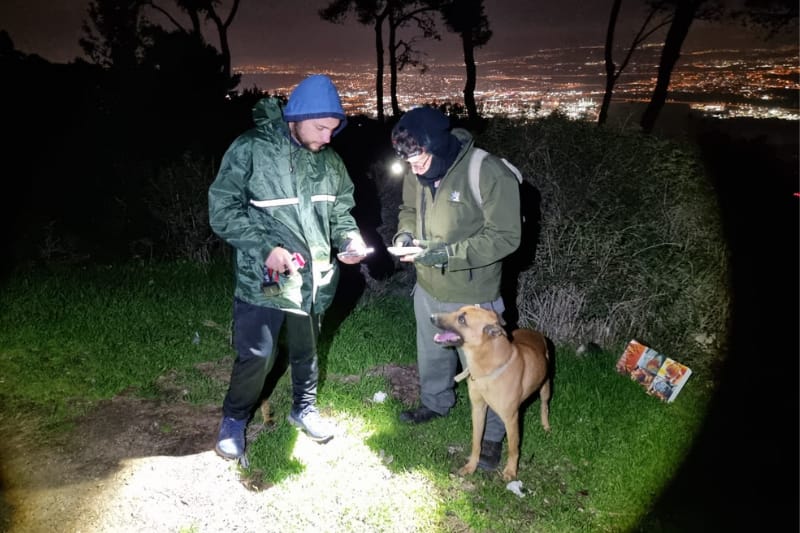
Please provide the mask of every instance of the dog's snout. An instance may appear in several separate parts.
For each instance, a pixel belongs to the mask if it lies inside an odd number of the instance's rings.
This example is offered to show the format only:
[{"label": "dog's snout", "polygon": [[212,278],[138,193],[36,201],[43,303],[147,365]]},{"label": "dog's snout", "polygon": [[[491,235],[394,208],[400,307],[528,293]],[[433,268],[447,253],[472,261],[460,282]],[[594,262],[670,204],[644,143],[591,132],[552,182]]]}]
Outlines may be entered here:
[{"label": "dog's snout", "polygon": [[434,313],[430,315],[431,323],[438,328],[442,329],[446,327],[446,313]]}]

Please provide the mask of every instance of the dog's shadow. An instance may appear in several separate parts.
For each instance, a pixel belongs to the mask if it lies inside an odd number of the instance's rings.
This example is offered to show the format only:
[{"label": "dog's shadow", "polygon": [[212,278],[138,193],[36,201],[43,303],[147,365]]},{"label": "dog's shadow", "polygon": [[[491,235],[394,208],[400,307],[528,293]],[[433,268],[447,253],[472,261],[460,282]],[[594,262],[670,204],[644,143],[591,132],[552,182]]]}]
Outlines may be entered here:
[{"label": "dog's shadow", "polygon": [[[557,383],[555,379],[556,361],[556,348],[551,339],[545,337],[549,356],[548,361],[548,374],[550,378],[551,388],[550,406],[552,407],[552,403],[553,399],[556,395],[556,387]],[[520,447],[524,440],[525,432],[526,414],[530,406],[541,400],[538,389],[521,403],[519,409],[519,423]],[[538,415],[535,420],[536,425],[540,423]]]}]

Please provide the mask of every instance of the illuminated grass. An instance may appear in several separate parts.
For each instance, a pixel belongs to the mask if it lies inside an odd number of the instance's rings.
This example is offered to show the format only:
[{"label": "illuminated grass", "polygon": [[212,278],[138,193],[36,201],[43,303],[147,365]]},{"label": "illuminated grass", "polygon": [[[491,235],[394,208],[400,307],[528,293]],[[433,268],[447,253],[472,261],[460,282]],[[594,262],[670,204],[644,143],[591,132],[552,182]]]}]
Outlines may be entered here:
[{"label": "illuminated grass", "polygon": [[[400,425],[396,416],[405,407],[390,396],[383,404],[373,402],[375,392],[391,392],[385,379],[367,374],[370,369],[386,363],[407,364],[415,362],[414,326],[410,301],[405,297],[372,298],[349,314],[321,346],[319,404],[322,413],[336,421],[344,432],[324,447],[312,442],[284,421],[290,405],[287,372],[271,397],[276,423],[274,429],[261,432],[249,447],[250,469],[245,476],[273,493],[337,517],[339,530],[366,531],[628,531],[636,526],[681,464],[705,413],[708,392],[701,374],[693,376],[674,404],[665,404],[645,394],[637,384],[613,372],[616,352],[578,358],[567,346],[557,349],[554,395],[551,404],[552,434],[544,434],[538,422],[538,399],[525,413],[519,477],[525,491],[523,499],[508,491],[499,476],[480,473],[463,478],[453,474],[465,462],[470,443],[470,418],[465,384],[458,385],[459,400],[451,415],[420,426]],[[19,275],[3,288],[0,312],[0,373],[4,406],[37,408],[54,422],[70,420],[76,408],[89,409],[92,401],[133,389],[148,395],[158,394],[157,379],[169,373],[186,391],[186,400],[219,404],[225,388],[196,370],[196,364],[232,357],[228,334],[230,315],[230,274],[227,265],[203,268],[184,263],[68,269]]]}]

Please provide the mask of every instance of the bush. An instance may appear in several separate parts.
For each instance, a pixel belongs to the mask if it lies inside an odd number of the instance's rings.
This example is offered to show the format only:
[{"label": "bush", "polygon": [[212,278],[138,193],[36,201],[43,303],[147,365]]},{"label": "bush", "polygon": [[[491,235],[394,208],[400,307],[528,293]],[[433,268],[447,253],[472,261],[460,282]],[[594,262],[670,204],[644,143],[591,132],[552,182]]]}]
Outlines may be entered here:
[{"label": "bush", "polygon": [[544,331],[554,342],[579,343],[594,342],[618,351],[633,337],[698,369],[712,364],[725,343],[729,310],[727,253],[715,194],[692,148],[641,134],[601,129],[592,123],[571,121],[557,116],[530,122],[493,119],[477,141],[480,146],[515,163],[541,195],[541,226],[533,265],[520,274],[517,301],[521,323]]},{"label": "bush", "polygon": [[162,164],[148,183],[143,196],[152,216],[161,223],[162,231],[158,238],[162,257],[181,258],[207,264],[217,252],[225,249],[222,242],[213,232],[210,226],[208,211],[208,190],[215,177],[217,163],[209,158],[186,152],[182,158],[168,161]]}]

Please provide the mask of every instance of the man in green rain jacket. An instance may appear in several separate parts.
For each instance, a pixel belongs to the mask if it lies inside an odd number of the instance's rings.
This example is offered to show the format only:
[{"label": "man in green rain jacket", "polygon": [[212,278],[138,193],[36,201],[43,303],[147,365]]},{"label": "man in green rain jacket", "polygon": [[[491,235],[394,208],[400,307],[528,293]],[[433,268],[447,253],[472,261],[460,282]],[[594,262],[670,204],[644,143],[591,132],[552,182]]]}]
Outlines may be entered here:
[{"label": "man in green rain jacket", "polygon": [[276,98],[263,98],[252,108],[255,127],[238,137],[229,147],[209,191],[209,218],[213,231],[234,248],[236,281],[233,306],[235,357],[215,450],[224,458],[233,459],[244,456],[246,426],[262,398],[266,380],[276,357],[279,334],[285,329],[293,390],[293,403],[288,420],[320,443],[333,437],[332,425],[321,419],[315,406],[318,375],[316,342],[322,315],[333,299],[338,277],[337,260],[331,256],[333,247],[345,253],[339,260],[351,264],[360,262],[367,250],[350,211],[354,207],[353,184],[340,157],[326,145],[347,123],[337,90],[327,75],[313,75],[302,81],[293,91],[284,110]]}]

